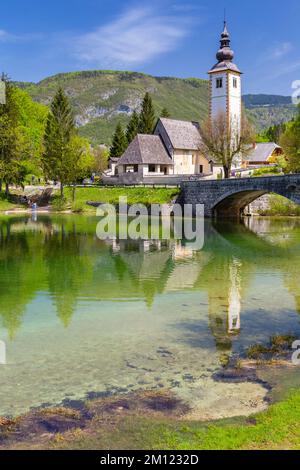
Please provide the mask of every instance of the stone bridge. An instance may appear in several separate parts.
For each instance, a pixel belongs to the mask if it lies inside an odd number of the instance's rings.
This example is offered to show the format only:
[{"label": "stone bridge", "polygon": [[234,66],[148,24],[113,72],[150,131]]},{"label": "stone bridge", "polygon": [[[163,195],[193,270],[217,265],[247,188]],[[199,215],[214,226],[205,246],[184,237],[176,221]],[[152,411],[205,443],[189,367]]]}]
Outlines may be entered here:
[{"label": "stone bridge", "polygon": [[183,181],[181,185],[181,193],[180,200],[181,204],[204,204],[205,217],[238,217],[243,215],[244,209],[252,202],[256,199],[268,193],[274,193],[283,196],[300,205],[300,174],[282,176],[218,180]]}]

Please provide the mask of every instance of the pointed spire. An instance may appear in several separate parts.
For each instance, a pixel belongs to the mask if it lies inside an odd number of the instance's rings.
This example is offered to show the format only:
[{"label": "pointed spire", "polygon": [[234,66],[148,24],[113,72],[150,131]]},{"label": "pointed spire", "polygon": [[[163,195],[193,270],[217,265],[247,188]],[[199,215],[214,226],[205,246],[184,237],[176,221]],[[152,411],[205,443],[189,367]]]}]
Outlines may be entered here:
[{"label": "pointed spire", "polygon": [[224,21],[224,28],[222,33],[221,36],[220,44],[221,46],[217,54],[217,60],[220,62],[229,62],[233,61],[234,57],[234,52],[231,50],[230,45],[231,41],[230,39],[230,35],[228,31],[226,19]]},{"label": "pointed spire", "polygon": [[233,63],[234,56],[234,52],[231,48],[231,40],[226,18],[226,10],[224,13],[224,25],[220,40],[220,48],[218,51],[216,56],[218,61],[212,68],[209,72],[210,73],[217,71],[224,70],[230,70],[238,73],[242,73],[237,66],[237,65]]},{"label": "pointed spire", "polygon": [[227,27],[227,22],[228,21],[224,20],[224,29],[222,35],[223,39],[225,37],[229,37],[229,33]]}]

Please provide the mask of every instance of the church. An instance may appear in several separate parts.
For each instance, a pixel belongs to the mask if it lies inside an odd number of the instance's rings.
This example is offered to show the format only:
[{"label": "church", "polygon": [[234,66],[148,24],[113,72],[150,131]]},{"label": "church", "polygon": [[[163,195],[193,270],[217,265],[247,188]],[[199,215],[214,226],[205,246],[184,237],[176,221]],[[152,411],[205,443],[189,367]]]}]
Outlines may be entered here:
[{"label": "church", "polygon": [[[114,177],[121,183],[155,182],[159,178],[179,182],[183,178],[188,177],[215,178],[223,171],[220,165],[216,165],[201,153],[201,138],[199,130],[199,123],[165,118],[160,118],[156,126],[153,135],[146,135],[138,134],[122,156],[118,159],[112,159],[110,163],[110,170],[105,176]],[[208,73],[210,78],[210,95],[209,112],[212,120],[216,118],[220,112],[225,113],[232,128],[239,132],[241,127],[242,105],[242,73],[234,62],[234,53],[230,46],[230,36],[225,22],[223,31],[221,35],[220,48],[217,53],[217,62]]]}]

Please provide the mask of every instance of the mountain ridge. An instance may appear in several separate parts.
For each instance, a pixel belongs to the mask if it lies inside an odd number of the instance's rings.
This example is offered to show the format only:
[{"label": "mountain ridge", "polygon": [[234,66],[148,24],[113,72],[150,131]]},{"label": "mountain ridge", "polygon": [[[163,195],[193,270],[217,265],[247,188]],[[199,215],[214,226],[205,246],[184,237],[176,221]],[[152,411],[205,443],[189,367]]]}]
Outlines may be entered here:
[{"label": "mountain ridge", "polygon": [[[94,144],[110,144],[113,132],[118,121],[125,126],[129,121],[131,113],[135,110],[139,111],[144,94],[148,91],[152,97],[156,112],[158,117],[163,108],[167,108],[174,119],[192,120],[202,122],[208,115],[209,89],[209,80],[197,78],[182,78],[166,76],[154,76],[139,72],[108,70],[86,70],[82,71],[61,73],[43,79],[37,83],[31,82],[14,82],[21,88],[26,90],[35,101],[49,105],[55,92],[59,86],[63,87],[70,100],[75,112],[75,120],[81,135],[85,136]],[[255,125],[258,132],[271,125],[292,119],[296,112],[296,108],[291,103],[291,98],[278,95],[248,94],[243,97],[248,116]]]}]

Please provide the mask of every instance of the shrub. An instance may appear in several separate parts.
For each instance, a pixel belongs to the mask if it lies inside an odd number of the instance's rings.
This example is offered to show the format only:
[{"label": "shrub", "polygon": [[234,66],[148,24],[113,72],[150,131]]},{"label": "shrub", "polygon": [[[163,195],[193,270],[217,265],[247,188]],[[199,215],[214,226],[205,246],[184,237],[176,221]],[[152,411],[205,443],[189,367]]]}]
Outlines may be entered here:
[{"label": "shrub", "polygon": [[256,177],[268,175],[277,175],[282,173],[281,169],[277,166],[272,166],[274,167],[265,167],[257,169],[253,171],[253,176]]},{"label": "shrub", "polygon": [[259,211],[259,214],[263,216],[287,216],[285,217],[294,216],[300,216],[300,206],[296,205],[291,201],[281,196],[274,194],[272,194],[269,199],[269,206],[266,210]]}]

